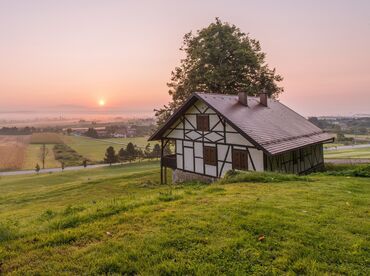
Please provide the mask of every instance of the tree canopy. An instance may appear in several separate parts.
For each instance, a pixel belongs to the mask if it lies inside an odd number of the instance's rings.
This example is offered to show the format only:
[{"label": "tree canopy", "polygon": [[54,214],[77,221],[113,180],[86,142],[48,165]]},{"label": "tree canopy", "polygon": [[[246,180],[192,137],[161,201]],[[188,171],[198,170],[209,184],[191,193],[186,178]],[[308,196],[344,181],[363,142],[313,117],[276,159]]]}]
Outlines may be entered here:
[{"label": "tree canopy", "polygon": [[117,162],[117,158],[114,148],[111,146],[109,146],[106,150],[105,157],[104,159],[105,163],[109,163],[110,164],[115,163]]},{"label": "tree canopy", "polygon": [[267,92],[270,97],[277,97],[284,89],[277,84],[284,78],[277,74],[275,68],[271,69],[265,61],[266,54],[261,49],[259,41],[252,38],[234,25],[220,21],[217,17],[215,21],[207,27],[197,31],[195,35],[191,32],[185,34],[182,47],[179,49],[185,53],[185,58],[181,60],[180,64],[171,74],[171,78],[168,84],[170,97],[172,97],[172,101],[155,112],[160,126],[168,116],[177,108],[194,92],[202,92],[226,94],[236,94],[239,92],[246,92],[250,95],[255,95],[262,91]]}]

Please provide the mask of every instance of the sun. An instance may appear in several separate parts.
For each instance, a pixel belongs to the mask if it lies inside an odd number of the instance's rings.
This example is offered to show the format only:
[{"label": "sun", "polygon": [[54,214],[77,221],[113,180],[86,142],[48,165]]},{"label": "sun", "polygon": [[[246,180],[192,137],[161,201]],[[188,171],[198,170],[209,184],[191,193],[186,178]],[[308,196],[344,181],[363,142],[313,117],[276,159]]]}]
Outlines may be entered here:
[{"label": "sun", "polygon": [[105,100],[99,100],[98,104],[100,105],[98,106],[102,106],[100,107],[105,106]]}]

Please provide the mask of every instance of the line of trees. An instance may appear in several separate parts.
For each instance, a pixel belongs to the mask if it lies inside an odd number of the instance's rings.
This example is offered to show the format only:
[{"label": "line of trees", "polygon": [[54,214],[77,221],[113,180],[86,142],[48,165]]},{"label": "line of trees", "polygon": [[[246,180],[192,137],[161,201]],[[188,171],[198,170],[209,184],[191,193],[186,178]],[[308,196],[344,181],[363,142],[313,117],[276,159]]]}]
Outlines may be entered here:
[{"label": "line of trees", "polygon": [[[122,148],[116,153],[115,149],[111,146],[107,148],[105,155],[104,162],[110,164],[120,162],[131,162],[136,160],[145,159],[150,159],[159,158],[161,154],[161,148],[159,144],[155,144],[152,149],[151,144],[147,144],[145,148],[143,149],[135,145],[131,142],[129,142],[126,147],[127,148]],[[171,150],[169,147],[165,147],[165,155],[171,154]]]}]

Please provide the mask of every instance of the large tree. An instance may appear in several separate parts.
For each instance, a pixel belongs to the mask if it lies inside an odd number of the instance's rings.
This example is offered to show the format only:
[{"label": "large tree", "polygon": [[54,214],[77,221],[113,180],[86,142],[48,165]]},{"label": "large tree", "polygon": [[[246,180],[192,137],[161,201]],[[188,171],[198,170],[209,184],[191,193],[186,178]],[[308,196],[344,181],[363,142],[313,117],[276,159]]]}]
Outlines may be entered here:
[{"label": "large tree", "polygon": [[259,41],[252,39],[249,35],[244,33],[234,25],[231,25],[216,18],[215,22],[211,24],[207,27],[198,31],[195,35],[191,32],[184,35],[183,46],[179,49],[185,53],[185,58],[181,60],[180,66],[176,67],[171,74],[171,79],[168,85],[172,101],[159,110],[155,110],[159,125],[194,92],[202,92],[226,94],[236,94],[239,92],[246,92],[250,95],[255,95],[262,91],[267,92],[270,97],[276,97],[284,90],[278,84],[283,78],[275,72],[275,68],[270,68],[265,60],[266,54],[261,51],[261,47]]}]

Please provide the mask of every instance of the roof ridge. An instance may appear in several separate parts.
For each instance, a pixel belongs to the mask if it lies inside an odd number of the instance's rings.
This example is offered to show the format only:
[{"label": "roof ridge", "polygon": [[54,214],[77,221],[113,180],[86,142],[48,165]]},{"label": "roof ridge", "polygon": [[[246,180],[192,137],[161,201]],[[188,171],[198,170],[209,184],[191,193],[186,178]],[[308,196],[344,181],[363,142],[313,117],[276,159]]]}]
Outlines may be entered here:
[{"label": "roof ridge", "polygon": [[[200,92],[194,92],[194,94],[208,95],[221,96],[225,96],[238,97],[238,95],[234,94],[226,94],[216,93]],[[252,96],[248,95],[248,98],[258,98],[258,96]]]}]

